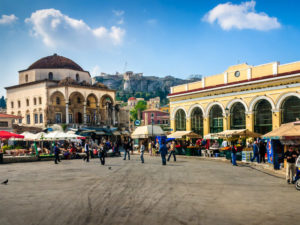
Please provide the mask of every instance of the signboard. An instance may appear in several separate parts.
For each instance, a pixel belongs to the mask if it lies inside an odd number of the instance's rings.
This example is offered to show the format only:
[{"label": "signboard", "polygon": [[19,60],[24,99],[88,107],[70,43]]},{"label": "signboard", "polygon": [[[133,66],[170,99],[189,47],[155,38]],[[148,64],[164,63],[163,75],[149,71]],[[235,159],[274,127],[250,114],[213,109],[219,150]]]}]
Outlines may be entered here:
[{"label": "signboard", "polygon": [[141,125],[141,121],[139,120],[135,120],[135,124],[134,122],[135,126],[140,126]]}]

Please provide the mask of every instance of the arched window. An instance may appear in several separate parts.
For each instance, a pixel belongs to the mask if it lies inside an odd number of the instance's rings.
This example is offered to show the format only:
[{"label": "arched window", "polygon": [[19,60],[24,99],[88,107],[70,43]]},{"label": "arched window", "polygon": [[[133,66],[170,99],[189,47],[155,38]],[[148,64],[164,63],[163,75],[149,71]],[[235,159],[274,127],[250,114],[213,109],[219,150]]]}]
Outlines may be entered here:
[{"label": "arched window", "polygon": [[269,101],[268,101],[264,99],[256,103],[254,110],[254,131],[258,133],[263,134],[270,132],[272,129],[272,107]]},{"label": "arched window", "polygon": [[34,105],[38,104],[37,103],[37,99],[35,97],[34,99]]},{"label": "arched window", "polygon": [[234,104],[233,105],[230,110],[230,129],[244,129],[246,128],[245,115],[245,108],[243,104],[239,102],[238,102]]},{"label": "arched window", "polygon": [[222,108],[218,105],[214,105],[210,110],[209,116],[210,124],[210,133],[217,133],[223,131],[223,113]]},{"label": "arched window", "polygon": [[90,107],[90,100],[87,100],[87,106]]},{"label": "arched window", "polygon": [[26,106],[29,106],[29,99],[26,99]]},{"label": "arched window", "polygon": [[77,103],[80,104],[81,102],[81,98],[79,96],[77,99]]},{"label": "arched window", "polygon": [[56,97],[56,104],[59,105],[60,105],[60,98],[58,97]]},{"label": "arched window", "polygon": [[49,80],[53,80],[53,73],[51,72],[48,73],[48,78]]},{"label": "arched window", "polygon": [[79,82],[80,80],[80,78],[79,74],[76,74],[76,81]]},{"label": "arched window", "polygon": [[25,81],[27,84],[28,80],[28,74],[26,74],[25,77]]},{"label": "arched window", "polygon": [[185,131],[186,129],[186,115],[184,111],[185,110],[180,109],[176,112],[175,117],[175,123],[176,131]]},{"label": "arched window", "polygon": [[281,115],[282,123],[287,123],[295,121],[298,119],[300,119],[300,100],[299,98],[295,96],[291,96],[291,97],[286,98],[283,103],[281,109]]},{"label": "arched window", "polygon": [[39,97],[39,104],[42,104],[42,99],[43,98]]},{"label": "arched window", "polygon": [[203,114],[202,110],[198,107],[197,107],[193,109],[191,116],[191,121],[192,131],[198,134],[203,135]]}]

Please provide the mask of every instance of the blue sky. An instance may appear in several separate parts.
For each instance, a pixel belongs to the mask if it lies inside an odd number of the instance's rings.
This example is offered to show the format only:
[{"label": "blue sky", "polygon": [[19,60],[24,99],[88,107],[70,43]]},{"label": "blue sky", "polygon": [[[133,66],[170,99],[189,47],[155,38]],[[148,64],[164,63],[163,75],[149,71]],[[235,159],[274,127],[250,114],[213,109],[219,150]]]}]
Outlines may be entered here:
[{"label": "blue sky", "polygon": [[124,69],[151,75],[161,76],[172,75],[176,77],[185,78],[192,74],[200,74],[207,76],[222,72],[232,65],[244,62],[254,65],[275,61],[286,63],[300,60],[299,52],[300,28],[300,19],[299,15],[300,5],[297,0],[216,1],[212,0],[188,1],[155,0],[125,1],[107,0],[89,1],[76,0],[68,1],[0,0],[0,76],[2,81],[0,85],[0,95],[5,94],[5,86],[18,84],[18,71],[25,69],[39,58],[57,53],[73,60],[86,70],[90,71],[92,75],[102,72],[113,73],[117,71],[124,73]]}]

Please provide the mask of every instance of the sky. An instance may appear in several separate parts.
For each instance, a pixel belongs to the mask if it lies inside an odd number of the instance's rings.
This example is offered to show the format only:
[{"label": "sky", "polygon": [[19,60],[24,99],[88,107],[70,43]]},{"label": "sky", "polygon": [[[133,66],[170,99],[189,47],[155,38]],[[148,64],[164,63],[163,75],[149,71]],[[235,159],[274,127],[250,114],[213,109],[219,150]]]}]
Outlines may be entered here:
[{"label": "sky", "polygon": [[145,75],[163,76],[170,75],[180,78],[187,78],[193,74],[200,74],[206,76],[221,73],[226,70],[229,66],[245,62],[251,65],[258,65],[274,61],[278,61],[282,64],[300,60],[300,19],[299,15],[300,7],[300,1],[294,0],[219,1],[211,0],[104,0],[45,0],[0,0],[0,95],[5,95],[5,87],[18,84],[18,71],[26,69],[38,59],[56,53],[71,59],[94,76],[101,72],[110,73],[130,71],[141,72]]}]

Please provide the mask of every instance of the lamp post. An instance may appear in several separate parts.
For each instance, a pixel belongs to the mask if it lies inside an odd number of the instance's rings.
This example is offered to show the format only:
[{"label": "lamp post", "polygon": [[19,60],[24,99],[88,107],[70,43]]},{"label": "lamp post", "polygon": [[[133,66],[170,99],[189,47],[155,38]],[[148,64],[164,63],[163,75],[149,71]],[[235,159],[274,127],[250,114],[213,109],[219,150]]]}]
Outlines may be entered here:
[{"label": "lamp post", "polygon": [[152,112],[151,116],[151,120],[152,128],[151,136],[153,139],[153,130],[154,118],[154,114]]},{"label": "lamp post", "polygon": [[230,111],[227,107],[225,108],[226,120],[227,130],[229,130],[228,115],[229,117]]}]

